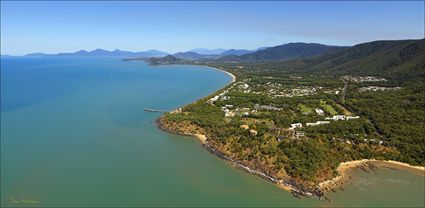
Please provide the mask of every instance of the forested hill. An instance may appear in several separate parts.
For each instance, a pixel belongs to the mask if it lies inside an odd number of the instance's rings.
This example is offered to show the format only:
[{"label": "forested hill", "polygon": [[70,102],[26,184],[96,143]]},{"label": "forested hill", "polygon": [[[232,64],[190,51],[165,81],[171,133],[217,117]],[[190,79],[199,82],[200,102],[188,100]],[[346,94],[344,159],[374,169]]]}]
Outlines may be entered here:
[{"label": "forested hill", "polygon": [[[218,152],[252,169],[271,176],[276,181],[282,180],[308,191],[314,191],[317,184],[336,176],[336,169],[341,162],[364,159],[393,160],[421,166],[425,166],[425,108],[425,40],[375,41],[341,49],[313,58],[300,58],[284,61],[232,62],[197,62],[226,70],[236,75],[237,80],[226,88],[210,96],[182,108],[177,112],[164,114],[159,122],[162,128],[181,134],[203,134],[208,138],[207,144]],[[233,56],[229,58],[239,58],[242,56]]]},{"label": "forested hill", "polygon": [[418,40],[407,40],[385,41],[377,41],[356,45],[336,53],[323,55],[319,57],[307,59],[300,59],[287,61],[278,63],[273,63],[284,69],[323,72],[337,75],[342,74],[348,74],[371,75],[382,76],[400,81],[404,81],[414,79],[425,79],[425,38]]},{"label": "forested hill", "polygon": [[267,61],[280,61],[293,59],[300,58],[304,58],[313,57],[321,55],[336,52],[345,49],[346,47],[335,46],[331,46],[313,43],[288,43],[290,44],[278,45],[280,46],[271,47],[251,53],[239,56],[229,57],[222,57],[221,59],[226,61],[230,60],[246,62]]}]

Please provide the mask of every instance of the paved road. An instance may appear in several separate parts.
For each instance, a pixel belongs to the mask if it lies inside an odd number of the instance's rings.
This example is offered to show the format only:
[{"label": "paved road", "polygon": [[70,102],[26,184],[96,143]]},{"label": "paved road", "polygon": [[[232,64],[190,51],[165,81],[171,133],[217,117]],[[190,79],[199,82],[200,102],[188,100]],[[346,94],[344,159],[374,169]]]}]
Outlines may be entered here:
[{"label": "paved road", "polygon": [[344,79],[343,78],[344,85],[341,96],[341,99],[342,103],[345,103],[346,92],[348,87],[348,81],[347,81]]}]

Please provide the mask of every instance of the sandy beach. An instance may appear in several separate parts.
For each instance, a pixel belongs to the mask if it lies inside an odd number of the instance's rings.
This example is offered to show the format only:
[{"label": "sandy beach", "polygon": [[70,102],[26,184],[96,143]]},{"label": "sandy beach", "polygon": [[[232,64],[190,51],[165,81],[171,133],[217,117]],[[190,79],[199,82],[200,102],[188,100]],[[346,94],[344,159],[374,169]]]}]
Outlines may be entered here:
[{"label": "sandy beach", "polygon": [[232,77],[232,79],[231,83],[235,82],[236,80],[236,76],[229,72],[224,70],[209,66],[207,66],[203,65],[203,66],[211,68],[215,70],[217,70],[225,73]]},{"label": "sandy beach", "polygon": [[281,183],[276,184],[278,187],[284,190],[289,192],[293,191],[293,187],[289,185],[285,185]]},{"label": "sandy beach", "polygon": [[207,141],[207,137],[205,135],[201,134],[194,134],[193,136],[197,138],[201,141],[202,144],[205,144]]},{"label": "sandy beach", "polygon": [[385,161],[372,159],[365,159],[361,160],[358,160],[340,163],[337,169],[338,174],[340,175],[330,180],[324,181],[319,184],[319,188],[323,191],[328,191],[341,185],[346,182],[349,178],[348,170],[354,168],[362,166],[371,165],[378,167],[385,167],[405,170],[419,174],[425,175],[425,167],[421,166],[414,166],[404,163],[396,161],[388,160]]},{"label": "sandy beach", "polygon": [[222,71],[232,77],[232,79],[231,83],[235,82],[236,81],[236,77],[231,73],[230,72],[218,69],[218,70]]}]

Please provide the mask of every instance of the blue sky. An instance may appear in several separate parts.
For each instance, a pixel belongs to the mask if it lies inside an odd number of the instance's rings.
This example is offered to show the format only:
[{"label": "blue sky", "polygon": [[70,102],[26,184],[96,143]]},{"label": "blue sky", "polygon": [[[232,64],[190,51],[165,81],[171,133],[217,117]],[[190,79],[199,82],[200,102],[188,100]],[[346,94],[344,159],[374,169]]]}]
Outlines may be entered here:
[{"label": "blue sky", "polygon": [[397,2],[379,1],[336,2],[280,1],[262,2],[258,1],[236,2],[202,2],[198,1],[182,2],[149,2],[145,1],[111,2],[95,1],[91,2],[73,1],[45,2],[21,2],[1,1],[1,54],[20,55],[33,52],[44,52],[49,53],[77,51],[81,49],[90,50],[101,48],[112,50],[118,48],[123,50],[140,51],[151,49],[157,49],[169,52],[185,51],[195,48],[220,48],[253,49],[264,46],[273,46],[291,42],[312,42],[335,45],[352,45],[363,42],[386,39],[411,39],[424,38],[424,1]]}]

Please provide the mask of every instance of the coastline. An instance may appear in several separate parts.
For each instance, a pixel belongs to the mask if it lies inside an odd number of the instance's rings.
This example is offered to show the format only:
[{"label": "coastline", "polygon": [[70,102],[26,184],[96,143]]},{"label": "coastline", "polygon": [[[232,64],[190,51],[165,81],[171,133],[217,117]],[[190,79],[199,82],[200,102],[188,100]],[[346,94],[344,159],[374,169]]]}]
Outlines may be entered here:
[{"label": "coastline", "polygon": [[[196,102],[200,100],[210,96],[215,93],[226,88],[230,85],[236,81],[236,76],[233,74],[227,71],[210,66],[204,65],[193,65],[196,66],[200,66],[213,69],[214,70],[219,71],[228,75],[232,78],[230,82],[225,86],[219,89],[213,93],[205,96],[194,101],[186,104],[183,106],[170,111],[171,113],[176,112],[180,109],[185,106]],[[163,128],[159,128],[165,131],[170,133],[175,134],[186,136],[192,136],[199,139],[202,143],[205,143],[206,139],[205,135],[200,134],[198,135],[192,135],[180,134],[173,132],[170,131]],[[157,125],[160,126],[160,123],[157,121],[161,118],[158,118],[156,122]]]},{"label": "coastline", "polygon": [[340,163],[338,167],[337,166],[337,171],[339,175],[329,180],[319,183],[319,189],[325,192],[332,190],[339,187],[347,182],[350,178],[349,170],[360,167],[362,168],[369,167],[382,167],[391,168],[399,170],[404,170],[418,174],[425,175],[425,167],[421,166],[414,166],[404,163],[398,161],[388,160],[364,159],[360,160],[357,160],[344,162]]},{"label": "coastline", "polygon": [[296,197],[299,198],[301,197],[299,196],[310,197],[314,196],[320,199],[324,198],[324,199],[328,200],[319,189],[312,190],[308,189],[301,184],[299,184],[290,178],[287,180],[279,180],[261,171],[249,166],[244,165],[241,161],[237,160],[225,155],[225,154],[209,143],[207,137],[203,134],[198,134],[184,133],[176,132],[165,127],[161,122],[162,115],[155,122],[158,128],[168,133],[176,135],[187,136],[195,138],[200,141],[202,147],[206,149],[210,154],[214,155],[227,162],[234,167],[248,173],[259,177],[267,181],[272,183],[278,187],[284,190],[289,192]]},{"label": "coastline", "polygon": [[[228,162],[233,166],[241,170],[246,172],[260,177],[274,184],[278,187],[284,190],[292,193],[295,197],[304,196],[308,197],[315,196],[321,198],[323,197],[328,200],[327,198],[323,196],[323,192],[319,189],[314,190],[310,190],[306,189],[303,185],[297,183],[291,179],[287,180],[289,181],[278,180],[258,170],[248,167],[244,165],[240,162],[228,157],[223,153],[208,143],[208,138],[203,134],[180,133],[167,128],[161,123],[162,116],[160,116],[155,122],[158,128],[168,133],[177,135],[193,137],[200,141],[201,145],[209,152],[214,155]],[[204,65],[200,65],[202,66],[225,73],[232,78],[231,82],[222,88],[213,93],[213,94],[220,90],[224,89],[236,81],[236,76],[233,74],[227,71],[210,66]],[[211,94],[192,102],[192,103],[196,102],[204,98],[213,95]],[[177,111],[184,106],[182,106],[170,112],[172,113]]]},{"label": "coastline", "polygon": [[[339,175],[331,179],[319,183],[315,189],[307,188],[290,178],[283,180],[279,180],[256,169],[245,166],[242,162],[229,157],[209,143],[205,134],[189,134],[176,132],[164,126],[161,122],[162,116],[155,120],[158,128],[169,133],[178,135],[194,137],[200,141],[202,146],[210,153],[228,162],[233,166],[241,170],[259,177],[274,184],[283,190],[291,192],[296,197],[302,196],[309,197],[314,196],[320,199],[324,199],[330,201],[324,194],[328,191],[332,190],[341,186],[348,181],[351,177],[348,171],[352,169],[360,167],[364,168],[383,167],[412,171],[420,174],[425,175],[425,167],[421,166],[413,166],[406,163],[398,162],[399,161],[385,160],[387,161],[372,159],[366,159],[350,161],[340,163],[336,170]],[[231,82],[222,88],[213,93],[213,94],[220,90],[224,89],[236,81],[236,76],[227,71],[210,66],[202,65],[227,74],[232,78]],[[204,98],[213,95],[211,94],[204,97]],[[201,100],[201,98],[193,102]]]},{"label": "coastline", "polygon": [[233,74],[227,71],[213,67],[204,65],[200,65],[202,66],[213,69],[219,71],[220,71],[227,74],[228,75],[232,78],[232,80],[229,84],[222,88],[222,89],[225,88],[230,84],[236,81],[236,76]]}]

